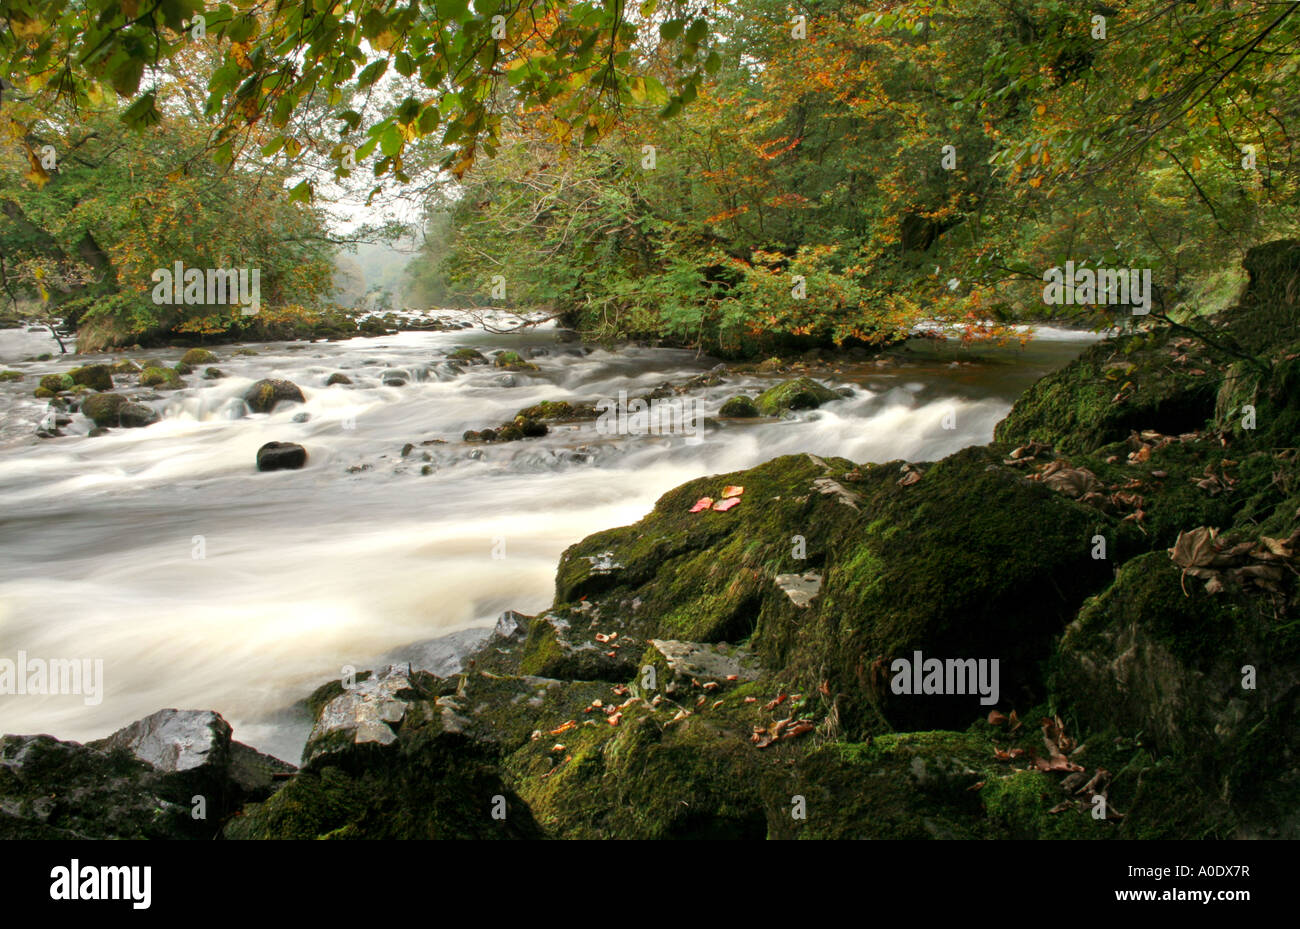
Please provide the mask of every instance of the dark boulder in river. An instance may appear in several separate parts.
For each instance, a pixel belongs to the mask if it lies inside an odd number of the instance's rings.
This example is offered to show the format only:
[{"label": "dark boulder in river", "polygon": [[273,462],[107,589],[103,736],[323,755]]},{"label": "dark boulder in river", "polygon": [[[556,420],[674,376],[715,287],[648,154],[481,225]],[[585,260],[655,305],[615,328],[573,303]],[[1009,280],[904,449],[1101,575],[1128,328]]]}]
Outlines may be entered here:
[{"label": "dark boulder in river", "polygon": [[271,442],[260,447],[257,454],[257,467],[259,471],[270,471],[284,469],[298,469],[304,466],[307,459],[307,453],[304,447],[295,443]]},{"label": "dark boulder in river", "polygon": [[152,408],[142,403],[132,402],[127,402],[120,405],[118,409],[118,419],[121,426],[127,428],[137,428],[149,426],[156,422],[161,418],[158,412]]},{"label": "dark boulder in river", "polygon": [[271,413],[279,402],[306,402],[299,387],[292,382],[284,379],[262,379],[253,384],[245,394],[243,399],[254,413]]}]

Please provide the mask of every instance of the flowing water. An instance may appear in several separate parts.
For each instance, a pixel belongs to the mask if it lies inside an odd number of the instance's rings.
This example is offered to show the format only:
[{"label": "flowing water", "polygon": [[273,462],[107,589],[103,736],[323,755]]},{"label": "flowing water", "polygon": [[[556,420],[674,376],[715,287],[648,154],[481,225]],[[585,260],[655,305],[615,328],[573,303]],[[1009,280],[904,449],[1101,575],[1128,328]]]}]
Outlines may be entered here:
[{"label": "flowing water", "polygon": [[[31,395],[41,374],[122,356],[65,356],[24,364],[21,358],[58,349],[48,336],[17,330],[0,331],[1,366],[28,373],[22,382],[0,383],[0,657],[103,659],[103,701],[89,706],[84,696],[0,695],[0,732],[44,732],[79,741],[99,737],[163,707],[216,709],[234,725],[237,739],[295,761],[310,725],[296,701],[349,665],[365,669],[411,643],[491,624],[504,608],[536,613],[549,604],[559,554],[586,534],[639,520],[662,493],[692,478],[746,468],[781,454],[807,452],[862,461],[929,460],[990,439],[994,425],[1028,383],[1076,355],[1093,335],[1042,329],[1027,347],[961,349],[916,339],[906,363],[883,367],[867,361],[815,372],[828,385],[853,388],[852,397],[778,421],[720,421],[701,437],[602,435],[592,423],[557,426],[544,438],[490,445],[464,444],[463,431],[499,425],[521,408],[546,399],[598,400],[684,381],[718,362],[686,351],[643,348],[585,351],[545,329],[503,336],[479,330],[416,332],[339,342],[258,344],[254,356],[233,355],[235,346],[217,346],[223,380],[188,376],[185,389],[155,394],[160,423],[91,438],[81,415],[59,439],[34,437],[47,405]],[[443,363],[446,353],[461,345],[546,352],[532,359],[541,371],[504,374],[491,366],[469,366],[458,376]],[[286,377],[303,388],[306,404],[282,404],[270,415],[248,415],[240,396],[262,377]],[[300,442],[310,455],[302,471],[256,472],[255,451],[267,441]],[[709,418],[729,396],[768,386],[771,378],[732,375],[724,385],[692,392]],[[174,364],[181,349],[132,353]],[[406,386],[383,386],[383,374],[404,369]],[[336,370],[352,378],[354,386],[323,386]]]}]

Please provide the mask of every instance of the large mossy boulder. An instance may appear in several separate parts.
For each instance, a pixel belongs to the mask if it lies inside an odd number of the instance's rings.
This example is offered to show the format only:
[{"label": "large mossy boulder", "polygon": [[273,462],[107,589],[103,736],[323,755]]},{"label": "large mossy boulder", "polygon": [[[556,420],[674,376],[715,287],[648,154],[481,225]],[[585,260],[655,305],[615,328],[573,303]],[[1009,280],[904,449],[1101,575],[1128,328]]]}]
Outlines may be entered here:
[{"label": "large mossy boulder", "polygon": [[[232,740],[230,726],[217,714],[207,711],[162,710],[103,739],[83,745],[46,736],[0,735],[0,838],[95,839],[185,838],[208,839],[215,838],[223,821],[248,801],[269,797],[276,777],[290,774],[294,767]],[[195,817],[196,797],[203,797],[204,817]]]},{"label": "large mossy boulder", "polygon": [[50,394],[56,394],[62,391],[71,390],[74,385],[72,377],[68,374],[49,374],[43,376],[40,381],[38,389],[42,389],[46,391]]},{"label": "large mossy boulder", "polygon": [[1089,601],[1066,631],[1053,664],[1054,698],[1087,729],[1136,735],[1161,755],[1178,758],[1242,835],[1300,836],[1300,629],[1287,617],[1295,604],[1295,595],[1273,594],[1254,585],[1230,585],[1217,593],[1207,593],[1205,579],[1185,575],[1165,552],[1153,552],[1126,563],[1108,590]]},{"label": "large mossy boulder", "polygon": [[[901,470],[897,464],[856,467],[843,460],[788,455],[747,471],[693,481],[664,495],[651,514],[634,526],[597,533],[565,551],[557,576],[556,611],[570,618],[569,637],[590,618],[598,629],[652,638],[734,643],[745,639],[767,668],[783,668],[802,688],[826,687],[841,696],[838,712],[849,734],[860,736],[894,727],[910,729],[961,726],[990,709],[977,695],[899,696],[887,686],[892,661],[921,652],[930,658],[999,660],[1000,706],[1042,697],[1040,663],[1083,599],[1110,581],[1113,562],[1092,558],[1095,535],[1108,537],[1113,557],[1135,545],[1136,530],[1025,477],[985,449],[972,448],[923,469]],[[700,497],[720,498],[727,485],[744,486],[740,504],[724,511],[689,512]]]},{"label": "large mossy boulder", "polygon": [[818,408],[822,404],[841,399],[841,395],[808,377],[801,377],[779,383],[762,392],[753,402],[761,414],[772,416],[786,412]]},{"label": "large mossy boulder", "polygon": [[181,363],[192,367],[196,366],[212,364],[219,360],[217,356],[212,352],[206,349],[197,347],[187,350],[180,360]]},{"label": "large mossy boulder", "polygon": [[1103,341],[1087,348],[1075,361],[1035,382],[1016,402],[1009,415],[995,427],[995,440],[1017,445],[1035,440],[1051,445],[1066,453],[1088,452],[1128,437],[1133,431],[1152,430],[1174,435],[1200,430],[1213,415],[1219,382],[1217,365],[1193,344],[1175,346],[1172,329],[1162,328]]},{"label": "large mossy boulder", "polygon": [[273,378],[260,380],[251,385],[244,395],[244,399],[253,413],[271,413],[281,402],[305,402],[305,398],[300,388],[288,379]]},{"label": "large mossy boulder", "polygon": [[175,389],[183,386],[183,382],[178,372],[174,369],[157,366],[148,366],[140,373],[139,381],[142,386],[166,389]]},{"label": "large mossy boulder", "polygon": [[113,393],[100,393],[88,397],[81,403],[81,412],[97,426],[103,428],[113,427],[119,425],[119,410],[127,401],[124,396]]},{"label": "large mossy boulder", "polygon": [[106,364],[91,364],[72,370],[70,375],[75,385],[85,386],[98,391],[108,391],[113,389],[112,368]]}]

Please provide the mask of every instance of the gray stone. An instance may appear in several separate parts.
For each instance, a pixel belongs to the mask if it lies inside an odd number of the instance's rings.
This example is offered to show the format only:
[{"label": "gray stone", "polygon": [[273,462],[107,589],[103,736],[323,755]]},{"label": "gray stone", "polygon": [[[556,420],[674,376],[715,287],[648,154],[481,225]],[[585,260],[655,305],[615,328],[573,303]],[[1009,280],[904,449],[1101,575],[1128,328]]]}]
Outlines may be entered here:
[{"label": "gray stone", "polygon": [[693,679],[703,683],[710,681],[726,686],[727,678],[734,675],[738,681],[756,680],[760,675],[756,658],[743,649],[723,644],[710,644],[676,640],[650,639],[649,644],[665,659],[672,677],[661,685],[667,693],[674,693],[680,688],[689,687]]},{"label": "gray stone", "polygon": [[822,575],[812,572],[801,574],[782,574],[776,576],[775,583],[789,598],[796,607],[806,608],[814,597],[819,593],[822,585]]}]

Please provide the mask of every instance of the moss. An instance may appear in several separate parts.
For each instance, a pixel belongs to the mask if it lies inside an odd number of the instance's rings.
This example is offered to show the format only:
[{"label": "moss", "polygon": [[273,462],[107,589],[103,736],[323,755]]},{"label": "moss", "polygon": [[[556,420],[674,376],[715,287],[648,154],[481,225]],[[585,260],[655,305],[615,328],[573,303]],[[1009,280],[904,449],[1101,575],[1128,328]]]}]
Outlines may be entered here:
[{"label": "moss", "polygon": [[9,370],[0,370],[0,382],[10,382],[20,380],[24,377],[23,373],[21,372]]},{"label": "moss", "polygon": [[1069,796],[1061,790],[1059,779],[1035,770],[1022,770],[989,778],[978,794],[991,821],[1004,836],[1016,839],[1098,839],[1115,837],[1115,824],[1109,820],[1093,818],[1089,810],[1072,807],[1055,813],[1049,812]]},{"label": "moss", "polygon": [[33,393],[36,398],[43,399],[48,399],[56,396],[55,392],[45,387],[37,387]]},{"label": "moss", "polygon": [[765,415],[777,415],[788,410],[814,409],[825,403],[840,399],[840,395],[808,377],[800,377],[777,384],[762,392],[754,401],[756,408]]},{"label": "moss", "polygon": [[206,349],[197,347],[187,350],[180,360],[182,363],[191,366],[196,366],[216,363],[219,359],[214,353]]},{"label": "moss", "polygon": [[991,755],[985,740],[955,732],[918,732],[878,736],[870,743],[842,743],[819,747],[798,763],[789,791],[804,797],[807,807],[807,821],[793,820],[788,797],[777,836],[811,839],[972,839],[989,837],[977,794],[968,789],[979,781]]}]

